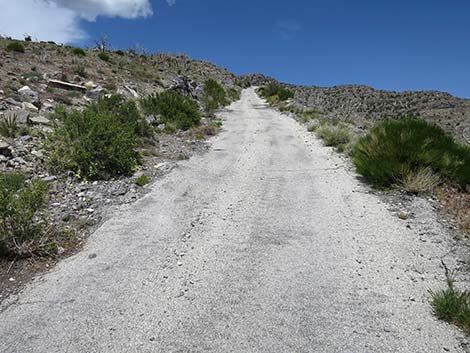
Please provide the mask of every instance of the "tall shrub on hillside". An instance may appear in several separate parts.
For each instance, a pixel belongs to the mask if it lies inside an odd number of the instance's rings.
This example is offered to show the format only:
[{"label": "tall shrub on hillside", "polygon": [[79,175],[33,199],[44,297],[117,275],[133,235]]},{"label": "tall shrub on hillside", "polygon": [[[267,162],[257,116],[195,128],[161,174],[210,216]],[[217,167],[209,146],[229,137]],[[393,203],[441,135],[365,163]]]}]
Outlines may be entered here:
[{"label": "tall shrub on hillside", "polygon": [[283,86],[276,82],[270,82],[270,83],[260,89],[260,92],[263,97],[268,99],[272,97],[277,97],[274,100],[284,101],[294,97],[294,93],[290,90],[283,87]]},{"label": "tall shrub on hillside", "polygon": [[146,115],[155,117],[156,123],[162,123],[168,125],[174,125],[175,129],[187,130],[200,123],[200,115],[198,105],[193,99],[186,97],[175,91],[171,90],[160,93],[151,95],[146,97],[141,100],[141,105]]},{"label": "tall shrub on hillside", "polygon": [[402,120],[392,120],[381,122],[365,137],[361,138],[354,148],[354,162],[358,172],[374,183],[383,186],[388,186],[402,179],[411,173],[428,168],[446,178],[457,183],[462,187],[470,185],[470,148],[458,144],[440,128],[418,119],[408,118]]},{"label": "tall shrub on hillside", "polygon": [[212,79],[210,79],[205,82],[204,87],[204,94],[202,100],[204,108],[207,113],[211,115],[220,107],[228,104],[226,93],[223,87],[219,83]]},{"label": "tall shrub on hillside", "polygon": [[49,155],[49,164],[52,170],[59,172],[68,170],[72,171],[81,178],[90,179],[106,179],[113,176],[131,174],[140,162],[141,158],[136,149],[140,143],[140,117],[134,103],[125,101],[120,97],[113,97],[103,99],[81,111],[60,111],[57,115],[62,124],[48,138],[46,145]]}]

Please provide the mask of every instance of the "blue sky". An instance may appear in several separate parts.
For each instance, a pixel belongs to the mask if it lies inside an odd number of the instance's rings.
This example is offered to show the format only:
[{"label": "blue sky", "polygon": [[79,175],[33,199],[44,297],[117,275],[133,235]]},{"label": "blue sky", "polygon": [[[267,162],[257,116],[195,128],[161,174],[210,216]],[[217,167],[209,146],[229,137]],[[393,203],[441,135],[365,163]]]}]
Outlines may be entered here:
[{"label": "blue sky", "polygon": [[[209,0],[178,0],[171,6],[164,0],[151,0],[144,11],[126,15],[125,10],[113,12],[107,8],[84,14],[79,5],[70,5],[71,0],[52,0],[72,11],[80,12],[80,17],[71,19],[80,33],[70,41],[86,46],[105,33],[114,47],[125,49],[137,44],[143,45],[150,51],[185,53],[195,58],[206,59],[229,69],[237,74],[259,72],[273,76],[282,81],[299,84],[328,86],[342,84],[365,84],[378,88],[396,90],[413,90],[428,89],[446,91],[461,97],[470,97],[470,0],[397,0],[393,1],[367,0],[294,0],[288,1],[246,0],[229,1]],[[126,2],[143,4],[150,0],[112,0],[118,6]],[[84,0],[80,3],[97,3],[101,0]],[[10,0],[0,0],[0,4]]]}]

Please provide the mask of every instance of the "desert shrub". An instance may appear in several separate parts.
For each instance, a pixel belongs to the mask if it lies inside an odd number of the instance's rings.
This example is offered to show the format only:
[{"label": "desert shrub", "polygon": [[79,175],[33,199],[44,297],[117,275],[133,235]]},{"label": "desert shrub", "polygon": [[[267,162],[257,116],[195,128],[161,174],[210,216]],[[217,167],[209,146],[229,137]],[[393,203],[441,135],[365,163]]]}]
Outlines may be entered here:
[{"label": "desert shrub", "polygon": [[352,133],[348,128],[328,125],[323,125],[316,130],[316,135],[323,140],[326,146],[330,146],[337,147],[343,145],[345,145],[351,141],[352,137]]},{"label": "desert shrub", "polygon": [[266,98],[276,96],[278,97],[280,101],[284,101],[294,97],[294,93],[288,89],[284,88],[283,86],[276,82],[270,82],[269,84],[264,87],[262,87],[259,91],[262,96]]},{"label": "desert shrub", "polygon": [[110,60],[110,55],[108,53],[104,52],[100,52],[99,54],[98,52],[98,58],[99,58],[104,61],[107,62],[111,61]]},{"label": "desert shrub", "polygon": [[164,123],[167,126],[172,126],[176,129],[188,130],[193,126],[199,125],[200,121],[200,115],[197,104],[193,99],[186,97],[175,91],[171,90],[147,96],[141,100],[141,105],[145,114],[149,116],[154,116],[156,120],[156,124]]},{"label": "desert shrub", "polygon": [[29,249],[28,243],[33,242],[42,236],[43,232],[43,224],[37,217],[38,212],[44,207],[48,187],[46,183],[38,180],[34,180],[27,182],[24,174],[14,173],[0,173],[0,257],[15,255],[24,255]]},{"label": "desert shrub", "polygon": [[13,41],[8,44],[6,48],[8,50],[6,51],[11,51],[15,52],[24,53],[25,52],[25,48],[22,43],[21,43],[17,41]]},{"label": "desert shrub", "polygon": [[431,168],[427,167],[415,170],[411,170],[402,176],[398,183],[405,191],[415,194],[429,192],[433,191],[435,187],[439,184],[440,178]]},{"label": "desert shrub", "polygon": [[120,50],[116,50],[115,53],[120,56],[124,56],[125,55],[124,51]]},{"label": "desert shrub", "polygon": [[461,326],[465,331],[470,332],[470,292],[466,290],[461,291],[455,288],[454,283],[452,279],[448,279],[448,288],[440,291],[431,291],[431,304],[435,314],[439,319]]},{"label": "desert shrub", "polygon": [[227,90],[227,95],[230,101],[234,102],[240,100],[241,94],[240,90],[239,90],[235,88],[231,88]]},{"label": "desert shrub", "polygon": [[205,110],[207,114],[213,114],[215,110],[222,106],[226,105],[228,102],[226,96],[225,90],[219,83],[212,79],[210,79],[205,82],[204,87],[204,94],[202,98],[203,105]]},{"label": "desert shrub", "polygon": [[84,49],[80,48],[74,48],[73,47],[72,52],[75,56],[79,56],[82,57],[86,56],[86,51]]},{"label": "desert shrub", "polygon": [[97,103],[90,105],[88,109],[97,113],[105,114],[110,113],[114,115],[121,123],[131,126],[136,134],[141,137],[152,137],[152,130],[147,121],[143,119],[135,102],[130,100],[126,100],[124,96],[117,94],[115,94],[109,97],[102,97]]},{"label": "desert shrub", "polygon": [[81,64],[80,64],[73,66],[73,72],[74,74],[79,76],[83,78],[86,78],[88,75],[86,71],[86,69],[85,65]]},{"label": "desert shrub", "polygon": [[470,148],[458,144],[440,128],[421,120],[407,118],[402,120],[391,120],[382,122],[373,129],[370,134],[360,139],[353,149],[353,158],[358,172],[377,185],[388,186],[401,179],[408,174],[424,168],[429,168],[434,172],[455,182],[464,187],[470,183]]},{"label": "desert shrub", "polygon": [[4,137],[11,138],[13,138],[17,136],[19,131],[19,127],[17,123],[17,119],[16,115],[12,115],[8,116],[0,116],[0,135]]},{"label": "desert shrub", "polygon": [[142,187],[148,184],[149,182],[149,177],[147,175],[143,174],[137,178],[135,182],[138,186]]},{"label": "desert shrub", "polygon": [[135,150],[140,143],[138,113],[134,104],[124,101],[120,96],[102,99],[96,103],[89,106],[84,110],[67,112],[63,110],[58,112],[57,117],[63,124],[47,137],[46,148],[49,153],[48,163],[52,170],[58,172],[69,170],[74,172],[78,176],[85,179],[106,179],[113,176],[131,174],[141,161],[140,154]]},{"label": "desert shrub", "polygon": [[314,122],[310,123],[310,124],[307,129],[309,132],[313,132],[317,130],[319,127],[319,123],[317,122]]}]

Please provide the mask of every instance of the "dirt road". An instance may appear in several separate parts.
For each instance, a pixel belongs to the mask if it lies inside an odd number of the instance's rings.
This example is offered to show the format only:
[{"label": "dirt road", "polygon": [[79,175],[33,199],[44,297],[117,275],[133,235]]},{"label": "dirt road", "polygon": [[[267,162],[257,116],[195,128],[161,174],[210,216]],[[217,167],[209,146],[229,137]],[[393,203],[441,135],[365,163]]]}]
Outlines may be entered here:
[{"label": "dirt road", "polygon": [[[460,352],[465,338],[456,328],[433,319],[428,300],[428,289],[441,286],[443,277],[439,259],[447,250],[444,243],[418,241],[418,235],[387,209],[387,205],[369,191],[330,149],[324,147],[292,119],[266,107],[252,90],[245,90],[241,101],[234,104],[223,115],[226,120],[223,132],[215,138],[211,152],[184,162],[173,172],[154,184],[150,193],[135,204],[121,209],[90,237],[84,250],[63,262],[26,288],[15,303],[3,308],[0,318],[0,352],[36,353],[213,352]],[[424,278],[417,278],[411,268],[419,268]]]}]

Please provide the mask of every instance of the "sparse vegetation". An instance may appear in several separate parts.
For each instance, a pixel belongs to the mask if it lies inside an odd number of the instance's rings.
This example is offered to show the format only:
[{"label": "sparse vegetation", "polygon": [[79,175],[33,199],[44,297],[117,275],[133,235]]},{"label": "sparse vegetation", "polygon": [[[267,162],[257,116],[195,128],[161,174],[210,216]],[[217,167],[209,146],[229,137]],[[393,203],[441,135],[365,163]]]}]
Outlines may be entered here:
[{"label": "sparse vegetation", "polygon": [[154,117],[156,124],[165,124],[167,129],[173,125],[175,129],[187,130],[194,126],[199,125],[200,121],[200,115],[197,103],[191,98],[182,96],[181,94],[173,90],[169,90],[158,94],[154,94],[146,97],[141,100],[141,104],[145,114]]},{"label": "sparse vegetation", "polygon": [[382,186],[390,186],[397,180],[401,180],[411,173],[415,173],[425,168],[430,168],[433,172],[449,179],[464,187],[470,183],[470,148],[458,144],[440,128],[417,119],[408,118],[403,120],[385,121],[374,128],[369,135],[360,139],[354,148],[354,162],[359,173],[375,184]]},{"label": "sparse vegetation", "polygon": [[104,61],[107,62],[109,62],[111,58],[109,54],[106,52],[99,52],[98,54],[98,58],[99,58]]},{"label": "sparse vegetation", "polygon": [[217,82],[214,80],[210,79],[205,82],[204,87],[204,94],[202,100],[203,105],[205,110],[207,114],[212,115],[214,114],[215,110],[222,106],[226,105],[228,103],[225,91],[223,87]]},{"label": "sparse vegetation", "polygon": [[21,53],[23,53],[25,52],[25,48],[23,44],[22,43],[17,41],[13,41],[8,44],[6,48],[8,52],[9,51]]},{"label": "sparse vegetation", "polygon": [[23,174],[15,173],[0,173],[0,257],[15,256],[25,256],[30,255],[36,251],[44,242],[44,224],[38,215],[44,206],[48,187],[46,183],[38,180],[33,180],[28,182]]},{"label": "sparse vegetation", "polygon": [[140,143],[139,132],[139,117],[135,105],[131,102],[126,102],[120,96],[103,99],[81,111],[76,110],[69,112],[62,110],[56,114],[63,124],[48,137],[46,147],[49,152],[49,164],[52,170],[58,172],[70,170],[82,179],[106,179],[113,176],[131,174],[140,162],[141,158],[136,148]]},{"label": "sparse vegetation", "polygon": [[74,74],[79,76],[85,78],[88,76],[86,70],[86,68],[84,64],[79,64],[73,67],[73,72]]},{"label": "sparse vegetation", "polygon": [[447,282],[447,289],[436,291],[430,291],[431,297],[431,304],[434,310],[435,315],[440,319],[459,326],[467,332],[470,332],[470,292],[466,290],[460,290],[456,288],[453,278],[448,277]]},{"label": "sparse vegetation", "polygon": [[85,57],[86,55],[86,51],[84,49],[80,48],[74,48],[73,47],[72,52],[75,56]]}]

